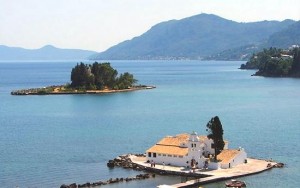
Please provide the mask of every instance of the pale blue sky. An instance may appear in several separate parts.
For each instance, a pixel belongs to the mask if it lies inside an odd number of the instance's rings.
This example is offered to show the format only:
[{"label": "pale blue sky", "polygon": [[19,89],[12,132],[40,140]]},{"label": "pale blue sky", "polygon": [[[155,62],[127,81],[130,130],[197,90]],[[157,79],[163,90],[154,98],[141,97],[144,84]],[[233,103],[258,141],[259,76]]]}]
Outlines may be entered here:
[{"label": "pale blue sky", "polygon": [[49,44],[62,48],[75,48],[102,51],[122,41],[130,39],[143,33],[157,23],[173,19],[179,19],[202,13],[206,13],[215,14],[228,19],[240,22],[247,22],[267,20],[280,20],[289,19],[300,20],[300,0],[0,0],[0,44],[34,49]]}]

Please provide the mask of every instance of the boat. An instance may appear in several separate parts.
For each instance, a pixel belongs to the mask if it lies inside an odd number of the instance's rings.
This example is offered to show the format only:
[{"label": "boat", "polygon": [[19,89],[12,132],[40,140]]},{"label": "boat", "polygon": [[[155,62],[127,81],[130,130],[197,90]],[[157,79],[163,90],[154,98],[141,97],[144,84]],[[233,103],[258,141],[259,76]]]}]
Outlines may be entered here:
[{"label": "boat", "polygon": [[237,188],[246,187],[246,183],[245,182],[233,179],[230,181],[225,182],[226,187],[236,187]]}]

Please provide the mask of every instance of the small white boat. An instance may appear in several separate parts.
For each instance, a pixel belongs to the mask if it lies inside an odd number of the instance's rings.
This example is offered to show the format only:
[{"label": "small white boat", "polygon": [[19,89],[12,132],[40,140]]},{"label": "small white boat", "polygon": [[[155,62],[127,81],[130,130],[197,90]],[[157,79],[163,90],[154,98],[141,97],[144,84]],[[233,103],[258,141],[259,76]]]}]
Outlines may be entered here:
[{"label": "small white boat", "polygon": [[246,187],[246,183],[245,182],[233,179],[230,181],[225,182],[226,187],[236,187],[237,188]]}]

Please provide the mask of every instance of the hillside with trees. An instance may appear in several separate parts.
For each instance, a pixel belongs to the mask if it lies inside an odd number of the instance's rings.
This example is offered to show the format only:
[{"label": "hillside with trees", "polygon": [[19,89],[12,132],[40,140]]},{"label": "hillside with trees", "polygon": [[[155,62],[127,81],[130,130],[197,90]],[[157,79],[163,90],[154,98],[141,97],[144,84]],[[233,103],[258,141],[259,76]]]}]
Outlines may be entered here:
[{"label": "hillside with trees", "polygon": [[[201,59],[204,57],[214,55],[229,49],[234,49],[245,46],[260,44],[268,40],[268,39],[272,34],[283,30],[296,22],[292,20],[276,21],[265,21],[257,22],[241,23],[225,19],[215,15],[209,14],[200,14],[179,20],[172,20],[160,23],[154,26],[149,30],[143,34],[130,40],[127,40],[116,45],[103,52],[100,53],[90,58],[95,60],[100,59],[153,59]],[[241,57],[239,54],[231,56],[232,51],[226,51],[224,53],[228,59],[237,58]],[[252,48],[246,49],[246,53],[252,54]]]},{"label": "hillside with trees", "polygon": [[240,68],[243,69],[258,69],[258,70],[254,75],[258,76],[275,77],[300,77],[300,49],[299,47],[295,47],[288,50],[279,49],[275,48],[265,49],[262,51],[252,55],[250,59],[246,64],[242,64]]},{"label": "hillside with trees", "polygon": [[297,44],[299,45],[300,43],[300,21],[297,21],[297,22],[291,25],[287,28],[281,31],[275,33],[270,36],[266,45],[267,46],[269,46],[281,48],[287,48],[292,45]]}]

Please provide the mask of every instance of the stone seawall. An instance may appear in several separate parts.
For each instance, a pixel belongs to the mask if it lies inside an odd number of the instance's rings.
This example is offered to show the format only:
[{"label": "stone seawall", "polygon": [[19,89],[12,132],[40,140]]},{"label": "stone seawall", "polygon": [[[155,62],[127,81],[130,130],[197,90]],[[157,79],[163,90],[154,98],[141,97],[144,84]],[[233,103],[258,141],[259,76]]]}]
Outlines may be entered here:
[{"label": "stone seawall", "polygon": [[59,187],[62,188],[80,188],[93,187],[100,186],[117,183],[127,182],[139,180],[143,180],[151,178],[155,178],[155,174],[139,174],[134,177],[130,177],[122,178],[124,177],[118,178],[111,178],[108,180],[104,181],[88,182],[83,184],[79,184],[73,183],[68,185],[64,184]]}]

